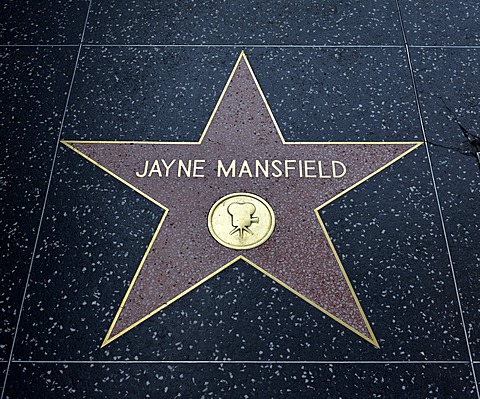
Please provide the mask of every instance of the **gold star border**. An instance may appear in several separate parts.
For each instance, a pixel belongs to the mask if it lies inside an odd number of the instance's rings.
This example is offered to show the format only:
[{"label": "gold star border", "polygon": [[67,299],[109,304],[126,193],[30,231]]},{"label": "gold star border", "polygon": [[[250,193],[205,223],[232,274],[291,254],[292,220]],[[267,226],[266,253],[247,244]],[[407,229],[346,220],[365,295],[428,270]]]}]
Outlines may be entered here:
[{"label": "gold star border", "polygon": [[[156,230],[145,252],[119,308],[101,345],[102,348],[109,344],[157,313],[195,289],[241,259],[278,283],[285,288],[376,347],[380,347],[346,272],[339,256],[334,246],[324,223],[320,215],[320,210],[374,176],[416,149],[424,143],[415,141],[401,142],[287,142],[282,133],[244,51],[242,51],[239,56],[202,134],[198,142],[138,141],[101,141],[61,140],[63,144],[139,194],[163,209],[164,213]],[[367,145],[412,144],[411,148],[370,174],[322,204],[314,210],[320,225],[354,299],[370,334],[372,338],[365,336],[351,326],[295,290],[242,255],[235,258],[186,290],[143,317],[124,330],[112,337],[111,333],[138,277],[167,216],[169,209],[165,206],[86,155],[74,147],[75,144],[136,144],[167,145],[172,144],[179,145],[201,145],[204,138],[230,84],[239,64],[243,59],[246,63],[257,88],[272,120],[283,145],[356,145],[360,144]]]}]

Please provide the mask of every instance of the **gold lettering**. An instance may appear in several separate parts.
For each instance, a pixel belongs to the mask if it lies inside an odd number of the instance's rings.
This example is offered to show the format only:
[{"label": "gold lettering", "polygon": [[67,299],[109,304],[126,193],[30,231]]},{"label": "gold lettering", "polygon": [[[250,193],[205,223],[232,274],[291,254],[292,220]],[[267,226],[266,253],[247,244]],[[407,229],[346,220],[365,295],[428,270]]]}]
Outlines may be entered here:
[{"label": "gold lettering", "polygon": [[[310,170],[311,171],[315,170],[315,165],[314,167],[315,161],[311,160],[306,160],[305,162],[304,160],[305,177],[307,178],[311,178],[318,177],[314,174],[310,174]],[[314,164],[310,166],[309,165],[309,164]]]},{"label": "gold lettering", "polygon": [[257,160],[255,162],[256,167],[255,171],[256,169],[255,177],[259,177],[259,171],[260,169],[264,176],[268,178],[269,177],[268,168],[268,161],[266,160],[264,161],[264,165],[261,164],[261,161]]},{"label": "gold lettering", "polygon": [[282,175],[283,174],[281,168],[280,170],[278,166],[276,166],[277,164],[280,165],[282,164],[280,160],[274,160],[273,162],[272,160],[271,166],[278,172],[272,174],[273,177],[281,177]]},{"label": "gold lettering", "polygon": [[145,162],[144,169],[144,170],[143,174],[139,174],[139,172],[136,172],[136,176],[140,178],[142,178],[146,176],[148,168],[148,165],[149,163],[147,159]]},{"label": "gold lettering", "polygon": [[[217,160],[217,177],[254,177],[259,178],[263,177],[267,178],[271,177],[278,178],[283,177],[287,178],[295,176],[302,178],[341,178],[345,176],[347,172],[347,166],[343,162],[336,160],[329,161],[326,167],[326,162],[318,160],[296,160],[292,159],[280,160],[277,159],[273,160],[242,160],[239,170],[236,169],[237,161],[233,160],[224,164],[221,160]],[[145,160],[142,169],[135,171],[135,177],[142,178],[155,176],[162,177],[170,177],[170,172],[175,175],[175,164],[177,169],[177,177],[189,177],[200,178],[205,177],[206,159],[187,160],[175,159],[168,161],[164,159],[156,159],[154,160]]]},{"label": "gold lettering", "polygon": [[319,176],[317,177],[322,178],[331,178],[331,175],[323,175],[322,162],[323,161],[318,161],[318,166]]},{"label": "gold lettering", "polygon": [[157,173],[160,178],[162,176],[159,163],[158,160],[155,160],[150,171],[148,175],[148,177],[151,177],[153,173]]},{"label": "gold lettering", "polygon": [[239,172],[238,177],[242,177],[243,174],[248,174],[249,177],[253,177],[249,166],[247,160],[244,160],[242,164],[241,168]]},{"label": "gold lettering", "polygon": [[[332,165],[333,177],[335,178],[339,178],[343,177],[346,173],[346,167],[342,162],[333,160],[335,161],[332,161]],[[341,174],[337,174],[336,165],[339,165],[342,169],[342,170]]]},{"label": "gold lettering", "polygon": [[165,170],[165,176],[168,177],[169,175],[169,171],[171,167],[172,167],[176,160],[177,159],[173,159],[170,164],[167,164],[164,159],[161,159],[163,166],[164,164]]},{"label": "gold lettering", "polygon": [[180,177],[181,177],[182,171],[182,169],[185,174],[185,176],[190,177],[191,171],[191,164],[192,164],[191,160],[188,160],[188,168],[182,160],[179,160],[178,163],[178,171],[177,176]]},{"label": "gold lettering", "polygon": [[232,160],[227,170],[225,168],[222,161],[220,160],[218,160],[217,165],[218,166],[217,177],[220,177],[221,172],[223,173],[224,177],[228,177],[228,176],[231,172],[233,178],[234,177],[235,177],[236,164],[236,160]]},{"label": "gold lettering", "polygon": [[200,171],[203,171],[204,167],[205,160],[194,160],[193,175],[193,177],[204,177],[204,174],[199,174],[196,172]]},{"label": "gold lettering", "polygon": [[289,170],[294,170],[296,169],[295,166],[289,166],[289,163],[295,163],[298,161],[294,160],[285,160],[284,162],[285,166],[284,171],[285,169],[285,177],[288,178],[289,176]]}]

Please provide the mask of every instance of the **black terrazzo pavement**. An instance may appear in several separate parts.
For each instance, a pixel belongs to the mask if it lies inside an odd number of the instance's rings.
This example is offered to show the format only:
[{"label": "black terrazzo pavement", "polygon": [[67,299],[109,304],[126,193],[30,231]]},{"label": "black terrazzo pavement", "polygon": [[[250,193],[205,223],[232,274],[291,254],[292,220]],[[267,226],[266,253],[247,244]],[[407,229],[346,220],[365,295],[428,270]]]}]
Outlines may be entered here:
[{"label": "black terrazzo pavement", "polygon": [[[476,375],[480,372],[479,249],[480,167],[475,154],[480,151],[479,7],[475,1],[425,1],[221,2],[103,2],[95,1],[5,2],[0,7],[0,205],[1,211],[0,276],[0,369],[2,373],[2,398],[113,397],[281,398],[286,397],[479,398]],[[57,142],[61,139],[198,141],[240,51],[244,49],[287,141],[423,141],[422,122],[429,143],[323,209],[322,217],[381,347],[377,349],[245,263],[239,262],[104,348],[99,347],[161,217],[163,211]]]},{"label": "black terrazzo pavement", "polygon": [[[122,364],[52,364],[44,365],[15,363],[12,372],[23,384],[9,389],[13,396],[42,397],[55,397],[62,394],[71,397],[86,397],[97,398],[114,397],[127,398],[132,397],[132,392],[142,392],[137,397],[169,397],[205,398],[209,397],[234,398],[295,398],[309,396],[317,397],[382,398],[411,398],[412,392],[420,398],[435,397],[474,397],[474,388],[470,380],[471,367],[464,364],[441,365],[435,364],[426,365],[410,364],[399,365],[379,364],[323,364],[319,365],[303,364],[230,364],[226,363],[210,364],[156,364],[146,367],[141,364],[132,364],[128,369]],[[454,385],[449,384],[453,374],[459,383]],[[79,381],[75,386],[72,381]]]},{"label": "black terrazzo pavement", "polygon": [[[430,149],[438,188],[442,201],[445,225],[450,234],[450,249],[455,267],[458,272],[459,293],[464,309],[465,320],[471,343],[472,354],[475,360],[479,360],[480,330],[478,324],[480,313],[478,288],[480,257],[479,241],[480,221],[478,214],[480,187],[478,176],[477,154],[480,150],[480,121],[478,117],[480,113],[480,88],[478,84],[480,53],[480,49],[423,49],[415,51],[414,57],[417,68],[419,94],[423,104],[425,122],[430,134]],[[434,71],[431,65],[435,65]]]},{"label": "black terrazzo pavement", "polygon": [[0,325],[0,359],[5,360],[9,358],[14,333],[19,312],[18,306],[22,299],[46,193],[49,175],[71,78],[74,69],[76,50],[69,48],[52,48],[0,47],[0,99],[2,105],[0,113],[1,144],[0,151],[0,171],[1,237],[0,256],[2,268],[0,307],[1,320]]},{"label": "black terrazzo pavement", "polygon": [[378,0],[360,1],[334,1],[302,0],[294,3],[271,1],[240,2],[231,0],[219,2],[209,0],[201,2],[190,0],[181,3],[170,0],[159,3],[153,0],[139,1],[111,1],[92,2],[85,39],[91,44],[144,44],[205,45],[248,45],[259,44],[264,45],[363,44],[402,44],[402,37],[395,1],[383,2]]}]

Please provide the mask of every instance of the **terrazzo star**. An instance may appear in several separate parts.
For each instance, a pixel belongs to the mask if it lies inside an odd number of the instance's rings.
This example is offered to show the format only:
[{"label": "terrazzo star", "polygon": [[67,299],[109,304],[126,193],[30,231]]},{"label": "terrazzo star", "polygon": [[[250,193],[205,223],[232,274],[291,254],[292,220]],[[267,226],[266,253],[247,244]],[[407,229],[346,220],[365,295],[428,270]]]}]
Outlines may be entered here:
[{"label": "terrazzo star", "polygon": [[[199,142],[195,143],[64,141],[66,145],[163,209],[164,214],[121,303],[103,342],[108,344],[237,261],[242,259],[367,341],[378,347],[378,343],[319,214],[319,210],[423,144],[418,142],[383,143],[293,143],[285,141],[246,57],[242,51]],[[260,169],[255,170],[258,160],[272,160],[270,178],[275,173],[284,176],[283,180],[267,178]],[[336,178],[304,178],[320,176],[319,159],[332,167],[329,175]],[[144,176],[157,174],[157,166],[146,166],[145,160],[158,160],[158,175],[162,171],[168,178],[149,179]],[[174,160],[183,160],[183,167],[173,174]],[[207,173],[206,165],[217,165],[217,173]],[[191,159],[189,173],[202,178],[184,179]],[[246,234],[236,234],[235,227],[240,227]],[[275,172],[274,160],[284,160],[278,166]],[[220,169],[218,160],[226,161]],[[323,177],[328,174],[322,168]]]}]

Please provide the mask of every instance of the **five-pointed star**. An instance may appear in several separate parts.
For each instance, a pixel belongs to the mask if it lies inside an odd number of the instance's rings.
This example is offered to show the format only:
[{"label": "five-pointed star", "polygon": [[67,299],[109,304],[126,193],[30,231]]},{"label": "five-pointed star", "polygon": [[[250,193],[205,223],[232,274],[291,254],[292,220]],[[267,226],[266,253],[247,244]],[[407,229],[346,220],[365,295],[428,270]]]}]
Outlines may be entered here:
[{"label": "five-pointed star", "polygon": [[[340,323],[377,347],[378,343],[368,322],[320,217],[318,210],[358,185],[419,146],[419,142],[386,143],[286,143],[243,51],[239,57],[201,138],[198,143],[63,141],[72,149],[162,208],[166,211],[134,276],[102,345],[106,345],[195,288],[239,259],[243,259]],[[259,247],[246,250],[237,250],[224,247],[210,235],[207,224],[208,211],[218,199],[236,192],[252,193],[266,200],[275,211],[276,225],[273,235]],[[273,172],[256,174],[249,165],[240,170],[240,165],[269,162],[270,169],[276,159],[276,166],[283,165],[282,175]],[[318,171],[318,160],[326,169],[334,160],[345,165],[334,178],[332,170]],[[228,167],[234,159],[237,166],[236,175],[225,177],[225,170],[218,171],[219,160]],[[286,178],[285,163],[298,166]],[[301,172],[297,161],[308,161]],[[179,173],[178,165],[181,160],[184,167]],[[167,165],[171,165],[167,176]]]}]

